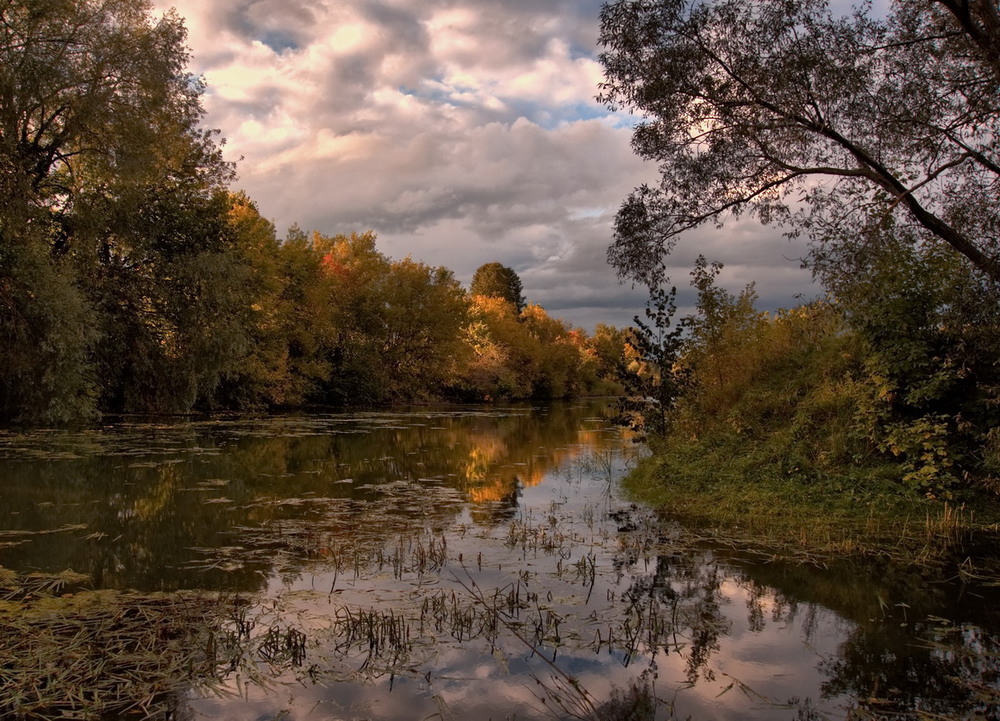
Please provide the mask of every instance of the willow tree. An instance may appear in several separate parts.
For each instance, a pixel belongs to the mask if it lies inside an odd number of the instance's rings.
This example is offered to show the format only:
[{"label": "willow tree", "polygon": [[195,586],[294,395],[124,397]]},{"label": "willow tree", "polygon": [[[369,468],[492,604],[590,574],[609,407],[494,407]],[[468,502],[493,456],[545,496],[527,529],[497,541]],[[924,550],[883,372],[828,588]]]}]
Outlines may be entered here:
[{"label": "willow tree", "polygon": [[890,213],[926,241],[950,247],[995,281],[1000,280],[1000,168],[998,122],[1000,118],[1000,21],[995,0],[895,0],[882,15],[866,4],[847,14],[835,14],[823,0],[617,0],[602,9],[601,58],[606,74],[601,97],[610,107],[628,109],[644,116],[633,134],[634,151],[659,165],[663,179],[658,185],[637,187],[620,208],[609,258],[624,277],[654,282],[663,276],[663,259],[680,235],[706,223],[721,222],[730,214],[755,213],[763,222],[778,221],[813,239],[818,255]]}]

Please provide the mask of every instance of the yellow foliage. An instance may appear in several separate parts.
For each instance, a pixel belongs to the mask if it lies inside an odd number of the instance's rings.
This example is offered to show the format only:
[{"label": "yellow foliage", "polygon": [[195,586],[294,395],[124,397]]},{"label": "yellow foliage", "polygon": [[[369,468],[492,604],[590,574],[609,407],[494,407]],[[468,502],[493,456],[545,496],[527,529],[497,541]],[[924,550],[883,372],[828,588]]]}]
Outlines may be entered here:
[{"label": "yellow foliage", "polygon": [[583,393],[596,386],[598,374],[598,360],[584,331],[569,328],[562,320],[550,317],[542,306],[530,303],[518,314],[515,304],[498,297],[473,295],[469,298],[470,322],[465,331],[465,340],[471,351],[472,361],[461,377],[461,383],[469,394],[483,399],[536,397],[553,398]]}]

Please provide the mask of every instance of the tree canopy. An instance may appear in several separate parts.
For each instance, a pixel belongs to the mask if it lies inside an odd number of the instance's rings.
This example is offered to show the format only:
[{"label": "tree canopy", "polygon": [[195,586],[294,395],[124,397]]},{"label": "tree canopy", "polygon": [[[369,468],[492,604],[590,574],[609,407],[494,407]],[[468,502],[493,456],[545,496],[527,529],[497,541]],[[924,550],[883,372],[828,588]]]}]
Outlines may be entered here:
[{"label": "tree canopy", "polygon": [[202,84],[186,72],[185,26],[174,12],[154,19],[148,0],[0,1],[0,308],[0,366],[0,413],[25,419],[54,421],[91,416],[97,408],[180,407],[213,386],[221,369],[242,351],[240,314],[227,312],[244,301],[237,296],[243,271],[232,250],[226,185],[232,174],[210,132],[200,128]]},{"label": "tree canopy", "polygon": [[155,16],[150,0],[0,0],[0,423],[55,424],[93,420],[103,413],[185,413],[198,410],[279,408],[456,397],[465,399],[553,397],[594,390],[599,381],[588,339],[533,305],[527,313],[517,273],[496,263],[482,267],[474,284],[481,295],[470,298],[450,270],[409,259],[394,261],[378,251],[373,232],[327,235],[293,227],[282,240],[248,196],[230,189],[235,169],[223,160],[216,132],[202,128],[204,83],[188,73],[185,25],[175,12]]},{"label": "tree canopy", "polygon": [[[64,220],[81,210],[82,201],[125,200],[131,190],[154,178],[191,179],[192,166],[199,166],[199,176],[213,175],[219,180],[228,173],[210,133],[197,128],[203,114],[200,102],[202,83],[187,73],[186,32],[181,19],[173,12],[154,20],[149,0],[43,0],[32,2],[9,0],[0,4],[0,206],[5,239],[11,240],[19,223],[40,212]],[[66,238],[67,228],[57,240]]]},{"label": "tree canopy", "polygon": [[470,287],[470,292],[474,295],[478,295],[501,298],[513,304],[518,312],[525,308],[525,299],[522,294],[523,289],[521,280],[513,269],[498,262],[492,262],[480,266],[474,274]]},{"label": "tree canopy", "polygon": [[1000,168],[998,122],[1000,115],[1000,23],[996,3],[989,0],[894,1],[883,17],[866,4],[845,15],[834,14],[825,0],[617,0],[602,9],[601,60],[607,73],[600,98],[611,107],[629,109],[645,116],[634,132],[633,147],[641,157],[657,162],[663,176],[660,185],[638,187],[620,207],[609,258],[623,277],[654,282],[663,276],[663,258],[680,234],[709,222],[721,222],[729,214],[754,213],[764,222],[777,221],[809,236],[818,252],[889,213],[930,241],[949,246],[994,280],[1000,280]]}]

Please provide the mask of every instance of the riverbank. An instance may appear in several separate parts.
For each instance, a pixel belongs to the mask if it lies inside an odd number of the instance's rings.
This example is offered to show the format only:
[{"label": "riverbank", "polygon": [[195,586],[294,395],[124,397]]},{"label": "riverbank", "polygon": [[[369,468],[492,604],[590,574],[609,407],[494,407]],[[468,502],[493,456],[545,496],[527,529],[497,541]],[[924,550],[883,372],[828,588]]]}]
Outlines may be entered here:
[{"label": "riverbank", "polygon": [[689,529],[701,529],[706,538],[768,558],[780,558],[821,565],[851,557],[870,562],[876,559],[937,569],[948,576],[972,582],[991,582],[1000,578],[1000,503],[978,495],[946,502],[912,496],[871,470],[866,474],[845,472],[842,476],[808,477],[764,467],[753,473],[737,462],[728,462],[694,446],[655,453],[641,460],[622,484],[632,499],[657,509],[662,517],[679,521]]}]

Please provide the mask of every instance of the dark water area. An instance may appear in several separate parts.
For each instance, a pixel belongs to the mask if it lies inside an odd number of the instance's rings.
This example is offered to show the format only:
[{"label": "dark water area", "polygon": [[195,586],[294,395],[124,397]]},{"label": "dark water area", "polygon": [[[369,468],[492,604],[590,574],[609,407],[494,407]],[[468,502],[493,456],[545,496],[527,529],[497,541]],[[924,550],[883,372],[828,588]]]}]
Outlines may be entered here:
[{"label": "dark water area", "polygon": [[21,574],[72,571],[87,576],[89,588],[150,592],[211,592],[240,600],[208,635],[232,640],[244,655],[204,687],[197,684],[169,700],[171,717],[199,719],[540,719],[544,718],[841,719],[998,718],[1000,592],[938,577],[930,570],[881,562],[866,566],[847,560],[819,566],[776,562],[705,540],[705,533],[660,518],[625,497],[618,483],[641,452],[606,421],[602,403],[580,402],[541,407],[425,408],[403,411],[115,425],[83,432],[50,431],[0,435],[0,565]]}]

